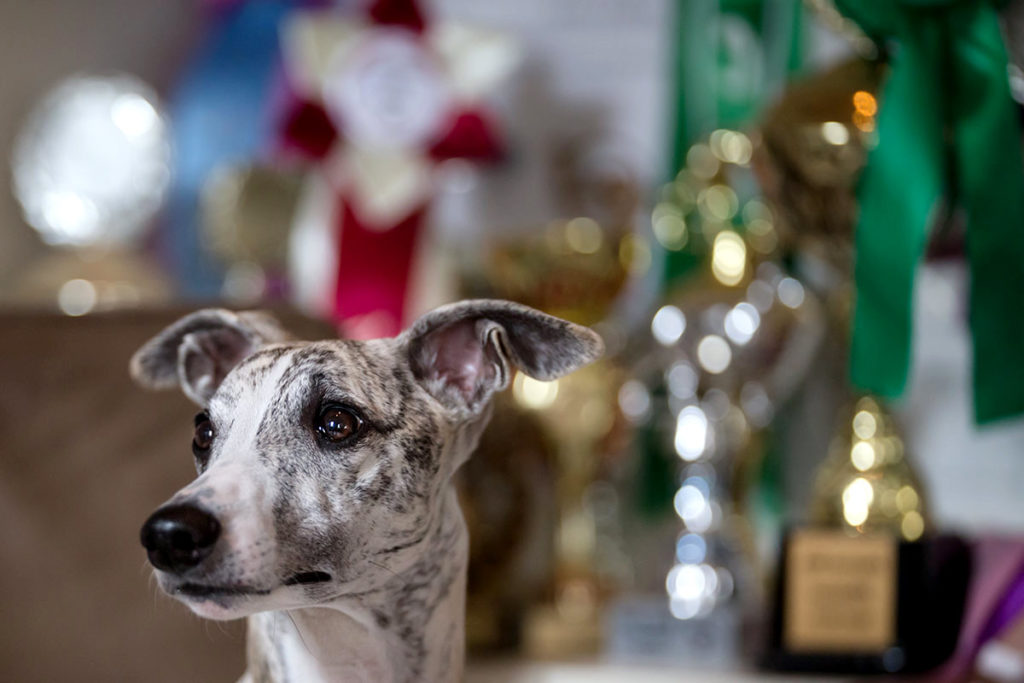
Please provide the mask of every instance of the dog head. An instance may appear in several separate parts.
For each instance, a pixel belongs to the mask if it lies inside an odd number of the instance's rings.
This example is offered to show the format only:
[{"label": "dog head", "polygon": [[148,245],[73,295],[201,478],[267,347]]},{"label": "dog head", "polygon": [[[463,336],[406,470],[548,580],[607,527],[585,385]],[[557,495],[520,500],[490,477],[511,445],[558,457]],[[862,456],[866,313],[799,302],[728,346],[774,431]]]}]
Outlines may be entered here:
[{"label": "dog head", "polygon": [[543,381],[566,374],[597,358],[603,350],[599,336],[587,329],[507,301],[473,300],[449,305],[427,314],[399,337],[366,341],[293,342],[274,320],[264,314],[207,309],[182,318],[144,345],[131,360],[132,376],[151,389],[178,386],[203,409],[196,417],[192,449],[199,477],[154,513],[142,528],[142,540],[162,588],[204,617],[233,619],[260,611],[314,605],[372,590],[413,564],[433,539],[454,471],[470,455],[487,420],[492,394],[506,387],[515,369]]}]

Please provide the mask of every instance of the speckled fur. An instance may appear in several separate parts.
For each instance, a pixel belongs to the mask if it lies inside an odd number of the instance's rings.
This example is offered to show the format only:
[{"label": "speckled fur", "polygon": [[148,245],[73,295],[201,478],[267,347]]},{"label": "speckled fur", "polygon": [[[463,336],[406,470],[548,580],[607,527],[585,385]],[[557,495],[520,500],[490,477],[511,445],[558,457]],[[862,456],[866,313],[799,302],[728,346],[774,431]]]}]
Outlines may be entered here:
[{"label": "speckled fur", "polygon": [[[145,386],[166,387],[177,378],[186,394],[204,404],[216,432],[210,457],[196,480],[168,501],[198,505],[219,519],[223,531],[212,554],[198,566],[179,575],[156,571],[161,587],[202,616],[218,619],[249,617],[247,682],[447,683],[462,680],[463,618],[468,538],[451,477],[471,453],[490,414],[489,397],[506,386],[514,366],[544,380],[572,371],[601,354],[600,338],[588,330],[509,302],[469,301],[436,310],[397,338],[366,341],[293,342],[266,316],[215,310],[200,311],[174,324],[138,351],[132,363],[132,375]],[[324,401],[343,403],[362,416],[365,426],[356,440],[341,446],[326,445],[315,433],[312,419]],[[475,383],[466,387],[453,379],[447,363],[457,344],[466,344]],[[178,591],[186,582],[229,589],[198,599]],[[297,584],[287,579],[307,572],[325,572],[330,580]]]}]

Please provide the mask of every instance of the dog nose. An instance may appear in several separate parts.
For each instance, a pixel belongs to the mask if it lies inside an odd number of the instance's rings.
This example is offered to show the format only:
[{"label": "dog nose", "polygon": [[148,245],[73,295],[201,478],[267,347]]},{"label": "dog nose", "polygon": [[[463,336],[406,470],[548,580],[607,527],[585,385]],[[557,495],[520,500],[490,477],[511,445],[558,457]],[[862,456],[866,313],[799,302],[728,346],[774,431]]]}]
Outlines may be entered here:
[{"label": "dog nose", "polygon": [[155,568],[174,573],[181,573],[198,565],[211,553],[222,529],[216,518],[198,507],[188,504],[178,504],[158,509],[144,524],[140,533],[141,544],[146,548],[149,560]]}]

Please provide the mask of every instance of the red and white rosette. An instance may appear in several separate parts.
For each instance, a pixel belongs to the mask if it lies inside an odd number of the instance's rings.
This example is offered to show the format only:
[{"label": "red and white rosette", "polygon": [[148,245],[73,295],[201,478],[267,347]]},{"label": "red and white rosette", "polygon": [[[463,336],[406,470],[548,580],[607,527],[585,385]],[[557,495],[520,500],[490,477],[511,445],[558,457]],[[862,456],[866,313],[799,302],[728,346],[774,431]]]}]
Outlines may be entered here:
[{"label": "red and white rosette", "polygon": [[[482,100],[519,62],[518,45],[502,34],[456,23],[426,23],[414,0],[384,0],[371,3],[365,19],[359,20],[323,10],[300,11],[287,23],[282,38],[285,68],[294,95],[283,119],[280,142],[284,152],[317,161],[322,174],[296,226],[294,255],[303,262],[292,264],[293,282],[301,304],[330,314],[348,337],[366,338],[396,334],[404,324],[414,257],[434,188],[434,172],[437,162],[454,158],[487,161],[500,157],[501,149]],[[334,295],[329,300],[321,294],[327,290]]]}]

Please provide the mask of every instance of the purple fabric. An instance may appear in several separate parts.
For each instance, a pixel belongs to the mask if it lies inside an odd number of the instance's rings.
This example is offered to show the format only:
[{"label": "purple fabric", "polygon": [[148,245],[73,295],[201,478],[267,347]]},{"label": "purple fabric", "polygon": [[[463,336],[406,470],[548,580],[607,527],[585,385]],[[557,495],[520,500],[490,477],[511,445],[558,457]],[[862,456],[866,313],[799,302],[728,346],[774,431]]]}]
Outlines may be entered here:
[{"label": "purple fabric", "polygon": [[1024,605],[1024,567],[1020,567],[1007,592],[994,611],[980,637],[980,642],[983,643],[998,636],[1004,628],[1021,616]]},{"label": "purple fabric", "polygon": [[[948,682],[964,680],[972,671],[977,654],[983,644],[1018,614],[1023,603],[1017,603],[1018,599],[1024,600],[1024,596],[1017,597],[1018,585],[1024,582],[1024,539],[1012,537],[987,537],[978,540],[972,548],[973,572],[957,648],[950,660],[930,676],[929,680]],[[1005,616],[997,616],[1005,612]]]}]

